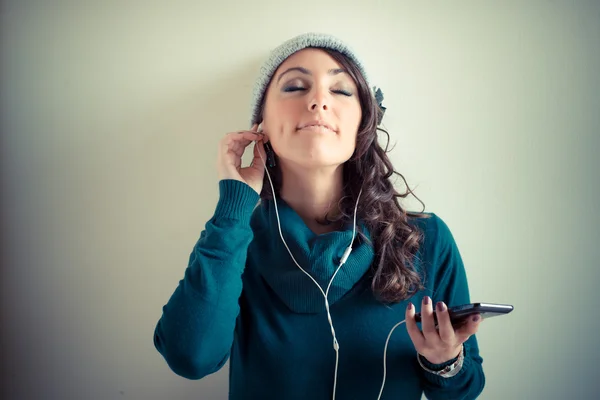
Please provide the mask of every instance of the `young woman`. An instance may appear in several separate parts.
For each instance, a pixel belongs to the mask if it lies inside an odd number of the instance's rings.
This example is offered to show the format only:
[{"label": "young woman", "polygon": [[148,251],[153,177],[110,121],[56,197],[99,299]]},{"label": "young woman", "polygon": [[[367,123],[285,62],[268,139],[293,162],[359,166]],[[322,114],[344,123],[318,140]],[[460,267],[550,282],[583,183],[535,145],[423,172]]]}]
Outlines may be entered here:
[{"label": "young woman", "polygon": [[[224,137],[219,145],[218,167],[220,196],[215,212],[193,248],[185,275],[164,308],[154,334],[154,344],[175,373],[194,380],[215,372],[230,360],[230,399],[421,399],[423,392],[429,399],[474,399],[482,392],[485,380],[475,334],[481,319],[477,316],[456,328],[449,322],[448,306],[470,303],[467,279],[459,251],[447,225],[433,213],[413,214],[403,210],[397,199],[409,194],[396,192],[390,179],[396,172],[377,139],[383,108],[379,91],[372,90],[364,66],[351,48],[335,37],[321,34],[305,34],[288,40],[272,52],[262,69],[254,90],[251,130],[231,133]],[[254,142],[254,159],[249,167],[240,165],[245,148]],[[420,326],[415,319],[415,312],[423,314]]]}]

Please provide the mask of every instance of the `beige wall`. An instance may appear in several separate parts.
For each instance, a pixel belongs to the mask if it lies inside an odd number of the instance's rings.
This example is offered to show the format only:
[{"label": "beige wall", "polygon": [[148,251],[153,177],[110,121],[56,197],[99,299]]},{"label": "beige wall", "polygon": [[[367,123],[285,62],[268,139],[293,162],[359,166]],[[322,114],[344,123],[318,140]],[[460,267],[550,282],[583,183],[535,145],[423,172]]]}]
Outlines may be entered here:
[{"label": "beige wall", "polygon": [[485,322],[478,333],[488,384],[481,399],[587,399],[600,388],[597,378],[598,351],[599,211],[600,45],[600,6],[598,2],[504,1],[435,2],[428,5],[394,1],[340,1],[168,2],[39,2],[14,0],[1,5],[1,156],[3,229],[1,286],[3,387],[6,399],[226,399],[227,368],[200,381],[187,381],[171,372],[153,346],[152,335],[163,306],[182,277],[192,247],[217,201],[216,144],[226,132],[248,127],[251,84],[262,60],[279,42],[304,31],[325,31],[347,39],[363,57],[376,84],[383,88],[388,109],[384,122],[397,146],[390,156],[431,210],[446,220],[455,235],[466,264],[474,300],[515,304],[514,314]]}]

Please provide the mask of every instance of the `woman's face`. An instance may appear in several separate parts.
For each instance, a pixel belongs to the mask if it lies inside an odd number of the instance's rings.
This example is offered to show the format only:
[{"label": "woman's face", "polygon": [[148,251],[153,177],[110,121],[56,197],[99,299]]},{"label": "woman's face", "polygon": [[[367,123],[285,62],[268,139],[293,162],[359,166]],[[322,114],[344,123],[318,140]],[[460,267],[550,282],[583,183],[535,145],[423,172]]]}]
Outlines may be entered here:
[{"label": "woman's face", "polygon": [[295,53],[283,62],[274,74],[266,93],[262,126],[281,162],[294,164],[307,168],[317,168],[340,165],[351,157],[355,149],[356,137],[361,118],[361,108],[356,85],[350,75],[343,70],[339,64],[324,51],[312,48],[308,48]]}]

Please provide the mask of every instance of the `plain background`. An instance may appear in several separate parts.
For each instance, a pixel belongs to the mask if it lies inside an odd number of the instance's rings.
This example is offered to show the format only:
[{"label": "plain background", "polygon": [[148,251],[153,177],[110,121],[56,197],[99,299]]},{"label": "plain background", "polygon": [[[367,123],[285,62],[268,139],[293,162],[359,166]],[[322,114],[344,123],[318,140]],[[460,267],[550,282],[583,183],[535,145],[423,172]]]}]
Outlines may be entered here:
[{"label": "plain background", "polygon": [[[251,88],[261,63],[270,50],[288,38],[307,31],[331,32],[351,44],[364,60],[374,83],[383,89],[387,111],[384,122],[396,146],[390,156],[422,201],[448,223],[463,255],[474,301],[514,303],[514,314],[484,322],[478,335],[488,383],[481,399],[591,399],[600,389],[597,370],[600,352],[598,342],[599,223],[600,31],[600,4],[596,1],[466,1],[458,2],[340,1],[183,1],[163,2],[3,1],[0,13],[1,38],[2,316],[2,399],[226,399],[228,367],[200,381],[188,381],[172,373],[153,345],[153,331],[165,304],[184,273],[190,252],[218,200],[215,163],[217,143],[226,132],[248,128]],[[413,198],[404,204],[410,209],[421,209]]]}]

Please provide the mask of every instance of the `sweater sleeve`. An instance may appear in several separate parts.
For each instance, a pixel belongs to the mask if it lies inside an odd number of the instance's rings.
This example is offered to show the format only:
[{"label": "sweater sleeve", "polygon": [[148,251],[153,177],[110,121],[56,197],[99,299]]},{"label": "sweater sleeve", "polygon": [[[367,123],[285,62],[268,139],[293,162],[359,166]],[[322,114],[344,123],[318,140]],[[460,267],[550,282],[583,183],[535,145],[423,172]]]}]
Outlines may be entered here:
[{"label": "sweater sleeve", "polygon": [[[435,303],[442,300],[450,307],[470,303],[470,297],[466,273],[461,256],[455,241],[447,225],[438,217],[433,215],[435,228],[432,233],[435,238],[433,263],[434,261],[433,292],[432,299]],[[485,383],[485,378],[482,366],[483,361],[480,356],[476,336],[472,335],[464,344],[465,354],[462,368],[454,377],[444,378],[426,371],[419,367],[423,378],[425,395],[429,400],[455,399],[468,400],[477,398],[483,390]],[[445,365],[435,365],[424,360],[424,364],[431,370],[440,370]]]},{"label": "sweater sleeve", "polygon": [[258,194],[245,183],[234,180],[221,180],[219,184],[220,197],[213,216],[207,223],[192,251],[183,278],[162,310],[162,315],[154,330],[154,344],[173,372],[188,379],[199,379],[219,370],[228,360],[232,344],[235,325],[239,310],[238,301],[242,291],[242,280],[241,276],[245,266],[248,248],[253,236],[250,224],[251,215],[259,199]]}]

